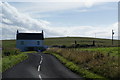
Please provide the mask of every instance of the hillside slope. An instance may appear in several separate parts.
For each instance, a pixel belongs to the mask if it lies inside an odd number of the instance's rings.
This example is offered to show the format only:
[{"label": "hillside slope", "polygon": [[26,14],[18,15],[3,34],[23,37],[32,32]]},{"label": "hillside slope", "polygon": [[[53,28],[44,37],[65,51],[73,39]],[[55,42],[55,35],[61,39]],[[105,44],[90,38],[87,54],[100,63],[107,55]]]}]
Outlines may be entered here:
[{"label": "hillside slope", "polygon": [[[55,38],[45,38],[44,44],[49,46],[56,45],[62,45],[69,46],[75,43],[76,40],[77,44],[83,45],[88,44],[89,45],[93,44],[93,42],[94,40],[96,45],[108,46],[118,46],[118,40],[114,40],[114,44],[112,45],[112,40],[110,39],[105,39],[95,38],[81,37],[59,37]],[[3,49],[5,47],[16,47],[16,40],[2,40],[2,45]]]}]

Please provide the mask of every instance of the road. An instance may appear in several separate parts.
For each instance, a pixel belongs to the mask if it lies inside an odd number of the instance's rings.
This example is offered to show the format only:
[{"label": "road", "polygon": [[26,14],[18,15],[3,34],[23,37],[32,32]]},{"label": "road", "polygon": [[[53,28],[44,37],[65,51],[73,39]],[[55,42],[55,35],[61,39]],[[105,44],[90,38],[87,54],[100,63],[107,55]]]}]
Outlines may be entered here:
[{"label": "road", "polygon": [[82,78],[76,74],[72,72],[68,69],[62,64],[53,56],[49,54],[37,53],[30,53],[28,54],[29,58],[25,60],[11,68],[6,71],[7,72],[2,73],[3,80],[81,80]]}]

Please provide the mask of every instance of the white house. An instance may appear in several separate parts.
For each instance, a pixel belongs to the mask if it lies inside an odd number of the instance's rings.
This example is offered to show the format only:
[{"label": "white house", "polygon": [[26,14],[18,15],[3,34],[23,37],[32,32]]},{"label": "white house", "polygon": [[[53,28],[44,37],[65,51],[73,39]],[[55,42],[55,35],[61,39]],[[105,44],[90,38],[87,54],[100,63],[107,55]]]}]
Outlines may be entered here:
[{"label": "white house", "polygon": [[44,36],[43,31],[42,29],[42,33],[19,33],[18,29],[17,31],[16,38],[16,47],[22,51],[27,51],[40,50],[43,46],[44,48],[44,43],[43,45],[44,41]]}]

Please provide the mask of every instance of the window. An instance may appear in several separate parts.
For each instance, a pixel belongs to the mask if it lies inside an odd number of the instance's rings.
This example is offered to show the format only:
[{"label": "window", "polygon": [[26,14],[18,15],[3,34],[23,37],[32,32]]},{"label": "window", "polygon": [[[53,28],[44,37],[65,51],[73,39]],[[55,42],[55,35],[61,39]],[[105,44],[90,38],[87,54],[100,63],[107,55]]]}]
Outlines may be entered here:
[{"label": "window", "polygon": [[37,41],[37,45],[40,45],[40,41]]},{"label": "window", "polygon": [[24,45],[24,41],[21,41],[21,45]]}]

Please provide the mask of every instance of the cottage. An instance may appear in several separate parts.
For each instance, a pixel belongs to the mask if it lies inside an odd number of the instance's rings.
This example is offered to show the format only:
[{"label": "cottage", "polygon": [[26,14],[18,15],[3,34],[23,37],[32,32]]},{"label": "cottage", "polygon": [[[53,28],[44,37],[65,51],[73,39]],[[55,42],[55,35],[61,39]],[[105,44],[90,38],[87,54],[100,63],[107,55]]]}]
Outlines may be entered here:
[{"label": "cottage", "polygon": [[16,38],[16,47],[22,51],[28,51],[39,50],[44,47],[44,43],[43,45],[44,41],[44,36],[43,31],[42,29],[42,33],[19,33],[18,29],[17,31]]}]

